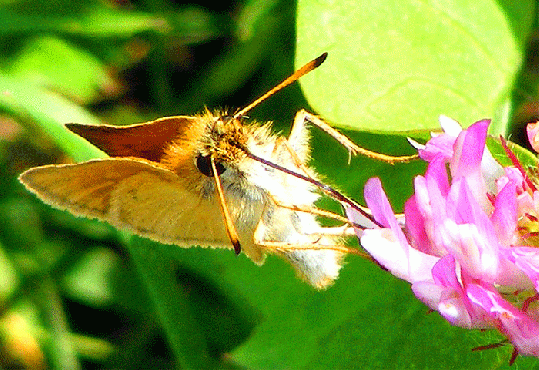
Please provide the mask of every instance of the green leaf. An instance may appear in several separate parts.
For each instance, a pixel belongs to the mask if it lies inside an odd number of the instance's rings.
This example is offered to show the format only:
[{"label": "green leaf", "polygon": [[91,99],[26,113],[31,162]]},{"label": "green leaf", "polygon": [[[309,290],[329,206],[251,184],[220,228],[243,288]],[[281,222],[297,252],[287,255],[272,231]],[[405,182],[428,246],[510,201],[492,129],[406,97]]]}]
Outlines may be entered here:
[{"label": "green leaf", "polygon": [[[76,161],[81,161],[104,156],[102,152],[85,140],[70,132],[64,127],[65,123],[75,122],[86,124],[100,124],[98,120],[82,108],[63,97],[34,85],[23,80],[0,73],[0,109],[31,122],[55,139],[56,143],[69,155]],[[29,130],[33,128],[28,124]]]},{"label": "green leaf", "polygon": [[6,300],[11,296],[18,287],[20,283],[15,266],[9,259],[8,255],[4,252],[4,248],[0,243],[0,295]]},{"label": "green leaf", "polygon": [[118,256],[109,249],[97,247],[85,252],[81,257],[67,272],[63,277],[63,287],[68,295],[90,306],[102,306],[111,305],[114,299],[114,291],[112,285],[113,279],[110,277],[119,269],[121,261]]},{"label": "green leaf", "polygon": [[[417,130],[430,130],[438,128],[437,116],[443,114],[458,120],[465,127],[480,119],[495,117],[507,101],[509,90],[522,61],[525,42],[530,32],[535,13],[533,0],[515,2],[484,0],[474,1],[472,7],[467,0],[439,1],[398,1],[351,0],[336,2],[328,0],[299,0],[298,5],[297,28],[297,64],[299,65],[325,51],[330,53],[323,67],[301,80],[306,96],[316,111],[331,122],[354,130],[407,132]],[[498,133],[504,133],[506,128],[503,124],[496,129]]]},{"label": "green leaf", "polygon": [[[506,144],[509,150],[513,153],[524,169],[530,169],[529,174],[533,174],[539,166],[539,161],[536,154],[527,149],[520,146],[510,141],[506,141]],[[507,154],[499,138],[493,137],[488,137],[486,144],[493,157],[503,166],[515,166]]]},{"label": "green leaf", "polygon": [[60,39],[51,37],[38,37],[30,40],[11,62],[6,70],[13,76],[34,84],[59,92],[80,102],[90,102],[101,96],[102,92],[115,90],[113,80],[107,73],[104,64],[90,54]]},{"label": "green leaf", "polygon": [[177,363],[181,365],[181,369],[209,369],[213,367],[213,362],[209,355],[206,342],[199,324],[196,319],[187,299],[187,292],[181,289],[179,285],[175,283],[175,267],[172,260],[163,254],[160,248],[156,248],[145,240],[133,239],[128,244],[129,252],[155,306],[157,314],[166,333],[170,346],[176,357]]},{"label": "green leaf", "polygon": [[124,12],[114,11],[104,6],[91,6],[80,12],[74,12],[60,16],[41,12],[24,14],[7,9],[0,9],[0,35],[35,34],[45,32],[61,33],[97,37],[131,37],[138,33],[145,31],[168,31],[170,27],[163,18],[139,12]]},{"label": "green leaf", "polygon": [[493,332],[484,333],[452,327],[436,313],[432,313],[413,296],[409,284],[398,280],[372,263],[353,256],[347,257],[347,263],[335,285],[324,291],[317,291],[295,277],[291,266],[271,255],[263,266],[256,266],[244,256],[236,256],[229,250],[184,249],[173,246],[161,246],[162,251],[173,257],[184,267],[205,278],[221,292],[240,304],[258,312],[257,326],[249,339],[231,353],[232,359],[242,367],[257,369],[289,368],[294,369],[317,369],[338,368],[343,369],[398,368],[465,368],[476,369],[504,367],[510,357],[511,347],[477,353],[470,350],[474,347],[500,341],[502,337]]}]

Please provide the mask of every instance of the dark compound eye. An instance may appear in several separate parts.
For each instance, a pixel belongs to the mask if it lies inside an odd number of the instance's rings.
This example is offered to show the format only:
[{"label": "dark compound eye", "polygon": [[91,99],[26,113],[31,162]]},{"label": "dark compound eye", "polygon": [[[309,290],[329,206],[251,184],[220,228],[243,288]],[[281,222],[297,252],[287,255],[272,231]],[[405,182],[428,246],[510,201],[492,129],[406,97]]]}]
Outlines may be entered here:
[{"label": "dark compound eye", "polygon": [[[196,157],[196,166],[199,171],[206,176],[211,177],[213,176],[213,172],[210,159],[210,156],[206,156],[200,155]],[[217,162],[215,162],[216,169],[217,171],[217,175],[221,175],[226,169],[221,163]]]}]

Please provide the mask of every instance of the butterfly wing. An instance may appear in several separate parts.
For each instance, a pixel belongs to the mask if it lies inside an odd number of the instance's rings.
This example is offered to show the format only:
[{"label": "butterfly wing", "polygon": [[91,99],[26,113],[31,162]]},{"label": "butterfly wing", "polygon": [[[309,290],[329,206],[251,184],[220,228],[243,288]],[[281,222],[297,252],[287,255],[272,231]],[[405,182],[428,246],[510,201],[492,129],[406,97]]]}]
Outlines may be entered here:
[{"label": "butterfly wing", "polygon": [[196,123],[196,117],[182,116],[166,117],[150,122],[125,126],[97,125],[66,124],[66,128],[84,138],[97,147],[112,157],[132,157],[143,158],[155,162],[159,162],[170,142],[180,135],[184,133],[192,124]]},{"label": "butterfly wing", "polygon": [[188,247],[193,245],[232,248],[225,230],[219,206],[214,199],[207,199],[181,187],[176,175],[172,172],[145,161],[128,158],[112,158],[100,160],[94,160],[78,164],[58,165],[50,165],[29,169],[18,178],[30,190],[45,202],[57,208],[67,210],[75,215],[99,219],[119,228],[125,228],[137,234],[162,243]]}]

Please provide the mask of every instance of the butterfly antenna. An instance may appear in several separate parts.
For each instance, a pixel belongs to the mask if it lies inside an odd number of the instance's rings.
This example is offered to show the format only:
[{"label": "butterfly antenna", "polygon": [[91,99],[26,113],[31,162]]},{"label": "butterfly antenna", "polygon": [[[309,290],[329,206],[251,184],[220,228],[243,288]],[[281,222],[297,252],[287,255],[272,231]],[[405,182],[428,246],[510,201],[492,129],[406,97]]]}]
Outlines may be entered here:
[{"label": "butterfly antenna", "polygon": [[238,255],[241,253],[241,246],[238,235],[236,229],[229,212],[224,195],[224,193],[218,172],[217,171],[214,159],[213,157],[210,157],[210,161],[216,186],[216,190],[218,194],[221,208],[224,217],[226,230],[228,236],[234,248],[235,254]]},{"label": "butterfly antenna", "polygon": [[233,118],[237,119],[238,118],[245,115],[247,112],[278,91],[289,85],[297,80],[301,77],[318,67],[324,62],[327,57],[327,51],[318,57],[309,62],[299,69],[297,70],[290,76],[280,83],[247,106],[242,109],[234,114]]}]

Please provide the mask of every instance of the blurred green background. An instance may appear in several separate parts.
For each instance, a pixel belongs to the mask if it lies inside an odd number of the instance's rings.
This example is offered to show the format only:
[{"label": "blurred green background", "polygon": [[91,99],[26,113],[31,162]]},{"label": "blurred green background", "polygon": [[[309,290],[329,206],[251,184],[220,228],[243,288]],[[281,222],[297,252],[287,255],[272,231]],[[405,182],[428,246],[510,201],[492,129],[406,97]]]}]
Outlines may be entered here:
[{"label": "blurred green background", "polygon": [[[274,121],[275,130],[287,133],[296,112],[303,108],[322,114],[366,147],[394,154],[413,154],[402,134],[381,135],[385,122],[397,122],[391,107],[400,108],[404,100],[419,113],[425,101],[418,98],[417,89],[410,98],[398,92],[399,104],[384,100],[388,115],[378,116],[360,104],[364,86],[380,91],[384,87],[363,83],[370,75],[387,75],[387,59],[375,60],[378,69],[359,64],[372,52],[360,45],[380,45],[379,55],[392,50],[390,43],[376,43],[372,39],[396,40],[414,56],[413,43],[403,46],[401,39],[379,33],[370,35],[361,29],[362,41],[350,38],[354,28],[331,35],[332,27],[356,27],[381,21],[357,18],[369,13],[365,1],[343,1],[339,4],[317,1],[256,0],[184,3],[168,1],[30,1],[0,0],[0,368],[25,369],[96,369],[249,368],[253,369],[396,368],[506,368],[511,347],[473,353],[469,349],[501,340],[496,333],[471,332],[452,327],[416,300],[406,284],[396,280],[370,262],[349,256],[336,285],[320,293],[297,279],[288,264],[272,256],[261,268],[230,251],[165,246],[125,234],[97,221],[76,218],[46,206],[29,193],[17,181],[18,174],[33,166],[86,160],[100,153],[62,127],[65,122],[123,124],[142,122],[169,115],[192,115],[205,108],[242,108],[286,77],[297,67],[327,50],[329,60],[305,79],[305,92],[296,82],[248,113],[253,120]],[[498,130],[518,140],[522,123],[537,117],[536,49],[532,38],[536,25],[536,3],[528,0],[520,10],[505,2],[449,1],[455,9],[486,3],[519,27],[491,27],[500,34],[475,31],[485,37],[474,39],[473,47],[480,49],[483,41],[491,46],[506,38],[515,41],[500,77],[487,84],[495,93],[480,101],[467,96],[455,111],[458,119],[496,117]],[[425,168],[420,162],[392,166],[356,157],[349,165],[346,151],[325,135],[313,130],[313,165],[326,180],[360,202],[362,185],[368,177],[381,176],[397,210],[412,191],[412,178]],[[426,127],[437,126],[434,115],[404,117],[400,129],[424,139]],[[452,105],[437,95],[430,98],[443,102],[428,112],[451,115]],[[396,6],[415,2],[386,2],[388,12],[398,18],[410,10]],[[520,358],[514,368],[538,367],[537,360]],[[470,91],[475,85],[465,79],[458,82],[463,91]],[[451,96],[461,97],[451,85]],[[348,117],[341,107],[350,107]],[[441,65],[441,76],[448,66]]]}]

